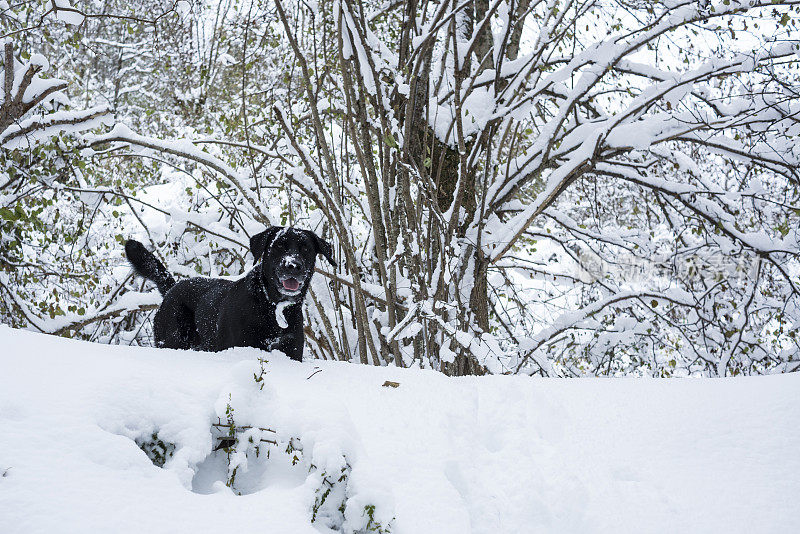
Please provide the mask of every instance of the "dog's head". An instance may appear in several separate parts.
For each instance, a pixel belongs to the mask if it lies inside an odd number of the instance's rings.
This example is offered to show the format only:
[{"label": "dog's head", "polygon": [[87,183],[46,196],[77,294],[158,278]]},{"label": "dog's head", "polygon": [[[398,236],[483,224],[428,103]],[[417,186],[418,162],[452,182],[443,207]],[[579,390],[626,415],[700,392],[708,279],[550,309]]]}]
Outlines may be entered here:
[{"label": "dog's head", "polygon": [[290,227],[280,227],[274,226],[250,238],[250,248],[256,260],[262,259],[261,275],[268,297],[274,302],[282,300],[300,300],[304,296],[313,273],[317,254],[321,254],[333,265],[333,249],[330,243],[322,239],[313,232]]}]

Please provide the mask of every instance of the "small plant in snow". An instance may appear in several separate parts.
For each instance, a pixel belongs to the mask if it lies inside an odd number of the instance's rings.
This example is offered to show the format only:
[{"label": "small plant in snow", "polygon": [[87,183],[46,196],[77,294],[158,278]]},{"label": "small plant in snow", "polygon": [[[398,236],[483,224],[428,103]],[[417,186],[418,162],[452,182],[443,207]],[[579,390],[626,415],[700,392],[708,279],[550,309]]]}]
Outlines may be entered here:
[{"label": "small plant in snow", "polygon": [[[317,523],[337,532],[352,532],[356,534],[379,533],[390,533],[391,521],[383,524],[376,516],[376,506],[372,504],[365,505],[361,517],[367,521],[357,521],[358,525],[348,525],[345,517],[348,497],[348,483],[351,470],[350,465],[343,456],[342,467],[331,472],[319,468],[305,457],[303,444],[299,438],[293,437],[287,440],[282,448],[293,468],[307,471],[308,476],[318,477],[319,483],[316,488],[314,502],[310,509],[312,523]],[[277,461],[276,457],[271,458],[269,450],[261,457],[261,443],[280,445],[276,437],[264,438],[265,433],[276,434],[272,429],[236,424],[235,413],[230,394],[225,409],[225,419],[211,425],[221,432],[215,450],[222,450],[226,453],[228,466],[226,485],[239,495],[243,493],[236,487],[237,475],[248,473],[248,459],[261,458],[262,467],[264,462]],[[264,384],[265,366],[268,360],[260,359],[261,371],[254,374],[254,380],[262,389]]]},{"label": "small plant in snow", "polygon": [[364,529],[364,532],[374,532],[382,534],[387,534],[391,532],[391,522],[385,525],[384,525],[374,517],[376,509],[375,505],[370,504],[364,507],[364,513],[368,519],[367,524]]},{"label": "small plant in snow", "polygon": [[266,376],[266,370],[265,365],[269,361],[263,358],[257,358],[260,366],[260,371],[258,374],[254,373],[254,381],[259,385],[259,389],[263,390],[265,384],[264,379],[265,374]]},{"label": "small plant in snow", "polygon": [[[391,532],[391,520],[386,525],[376,518],[376,505],[370,504],[364,506],[362,517],[366,517],[366,524],[357,530],[353,530],[352,526],[348,527],[345,520],[345,515],[347,508],[348,487],[351,470],[350,464],[345,461],[345,465],[340,470],[338,475],[325,472],[321,474],[321,484],[317,489],[311,517],[312,523],[320,523],[334,531],[340,532],[344,531],[356,534],[363,534],[372,533],[387,534]],[[315,465],[311,464],[308,471],[312,473],[318,469]]]},{"label": "small plant in snow", "polygon": [[157,432],[153,432],[149,439],[140,438],[134,439],[137,446],[144,452],[154,465],[158,467],[163,468],[166,462],[173,456],[175,449],[175,444],[167,442],[160,439]]},{"label": "small plant in snow", "polygon": [[[218,441],[214,451],[222,450],[226,453],[228,466],[226,485],[241,495],[235,485],[237,475],[241,467],[246,472],[248,460],[252,455],[256,458],[261,458],[262,443],[277,445],[277,440],[266,438],[265,434],[275,434],[273,429],[244,425],[237,425],[235,418],[235,411],[231,403],[230,394],[225,409],[225,422],[219,419],[217,423],[212,423],[212,427],[218,429],[223,434],[216,437]],[[267,449],[266,460],[270,457]]]},{"label": "small plant in snow", "polygon": [[[350,469],[350,465],[346,463],[341,469],[338,478],[334,473],[333,477],[324,471],[321,476],[322,482],[316,491],[315,501],[312,510],[312,523],[319,522],[334,530],[340,530],[344,522],[344,514],[346,507],[346,491]],[[317,468],[312,464],[308,470],[314,472]]]},{"label": "small plant in snow", "polygon": [[235,439],[235,431],[234,410],[230,402],[231,396],[229,393],[229,400],[226,406],[226,418],[228,426],[228,436]]},{"label": "small plant in snow", "polygon": [[299,440],[295,438],[290,438],[285,449],[285,453],[292,456],[292,464],[293,466],[300,462],[300,459],[297,452],[302,452],[302,448],[299,444]]},{"label": "small plant in snow", "polygon": [[225,411],[227,426],[227,438],[223,438],[220,444],[227,455],[228,461],[228,476],[225,485],[234,490],[234,484],[239,465],[231,463],[231,456],[236,455],[237,451],[238,440],[234,417],[234,409],[231,404],[231,396],[229,393],[229,398]]}]

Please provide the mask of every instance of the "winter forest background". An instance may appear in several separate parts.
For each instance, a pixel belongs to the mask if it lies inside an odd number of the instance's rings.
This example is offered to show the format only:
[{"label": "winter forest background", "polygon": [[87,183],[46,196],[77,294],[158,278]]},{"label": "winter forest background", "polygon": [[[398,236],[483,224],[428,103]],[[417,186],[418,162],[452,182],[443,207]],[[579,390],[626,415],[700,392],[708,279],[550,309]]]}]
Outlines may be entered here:
[{"label": "winter forest background", "polygon": [[316,231],[334,243],[338,266],[321,265],[306,303],[306,357],[435,368],[448,374],[513,373],[556,375],[728,376],[800,370],[800,166],[800,50],[798,1],[596,0],[272,0],[266,1],[50,0],[0,3],[3,52],[0,143],[0,319],[4,324],[103,343],[152,345],[151,320],[160,298],[151,286],[132,276],[121,245],[129,236],[141,239],[179,276],[238,276],[253,266],[247,239],[266,225],[295,225]]}]

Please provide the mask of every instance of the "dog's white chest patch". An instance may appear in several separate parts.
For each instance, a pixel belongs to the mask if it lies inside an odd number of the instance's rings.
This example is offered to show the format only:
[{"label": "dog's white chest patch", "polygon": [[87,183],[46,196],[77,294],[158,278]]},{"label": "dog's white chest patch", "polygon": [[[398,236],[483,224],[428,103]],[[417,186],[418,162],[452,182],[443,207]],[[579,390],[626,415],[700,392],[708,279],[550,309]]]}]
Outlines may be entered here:
[{"label": "dog's white chest patch", "polygon": [[279,327],[283,329],[288,329],[288,322],[285,317],[284,313],[286,308],[294,304],[294,302],[288,301],[281,301],[276,305],[275,314],[276,321]]}]

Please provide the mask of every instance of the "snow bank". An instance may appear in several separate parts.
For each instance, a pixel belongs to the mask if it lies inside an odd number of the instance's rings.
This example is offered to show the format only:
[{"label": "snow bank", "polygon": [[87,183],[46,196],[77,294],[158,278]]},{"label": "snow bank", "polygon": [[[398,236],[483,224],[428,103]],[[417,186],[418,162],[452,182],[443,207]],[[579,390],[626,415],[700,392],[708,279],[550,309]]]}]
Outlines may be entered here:
[{"label": "snow bank", "polygon": [[[297,533],[366,528],[370,505],[373,519],[397,533],[648,532],[792,532],[800,528],[800,375],[708,380],[587,379],[565,380],[499,376],[452,379],[430,371],[377,368],[334,362],[293,362],[282,356],[244,348],[213,354],[90,344],[0,327],[0,532],[174,532],[259,531]],[[247,430],[255,442],[265,438],[258,457],[241,442],[230,460],[239,464],[233,490],[225,486],[229,461],[224,451],[211,452],[221,433],[210,425],[231,416],[237,425],[268,428]],[[155,466],[137,444],[153,435],[175,446],[163,469]],[[335,483],[339,472],[347,479],[334,485],[327,506],[315,506],[327,487],[322,473]],[[310,523],[315,507],[324,519]],[[344,516],[330,504],[345,503]],[[399,387],[382,387],[387,380],[399,383]]]}]

